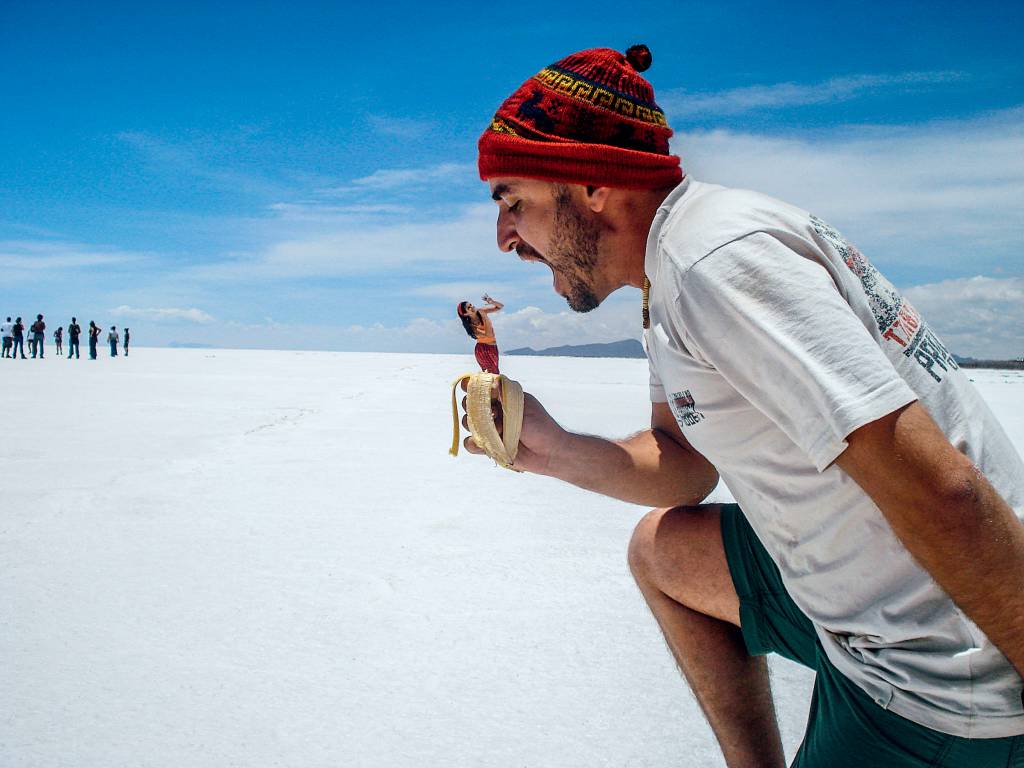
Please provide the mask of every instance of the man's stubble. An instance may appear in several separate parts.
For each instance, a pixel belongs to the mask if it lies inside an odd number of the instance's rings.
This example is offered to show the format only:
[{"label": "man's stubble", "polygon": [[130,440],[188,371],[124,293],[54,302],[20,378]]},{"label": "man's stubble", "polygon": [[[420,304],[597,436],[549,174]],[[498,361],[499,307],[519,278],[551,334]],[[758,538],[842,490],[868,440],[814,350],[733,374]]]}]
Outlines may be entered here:
[{"label": "man's stubble", "polygon": [[571,309],[582,314],[597,308],[601,301],[595,293],[590,281],[599,259],[600,228],[597,223],[585,216],[575,203],[567,186],[557,184],[555,192],[554,232],[550,250],[546,257],[552,265],[556,265],[568,284],[568,290],[565,297]]}]

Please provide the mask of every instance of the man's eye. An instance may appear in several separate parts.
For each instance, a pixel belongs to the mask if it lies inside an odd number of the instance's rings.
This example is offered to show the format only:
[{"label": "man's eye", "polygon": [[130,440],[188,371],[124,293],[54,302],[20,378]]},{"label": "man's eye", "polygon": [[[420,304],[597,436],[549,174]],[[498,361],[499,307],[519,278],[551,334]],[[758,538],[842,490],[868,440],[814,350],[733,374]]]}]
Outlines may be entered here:
[{"label": "man's eye", "polygon": [[517,200],[512,204],[508,204],[509,212],[517,212],[521,210],[521,201]]}]

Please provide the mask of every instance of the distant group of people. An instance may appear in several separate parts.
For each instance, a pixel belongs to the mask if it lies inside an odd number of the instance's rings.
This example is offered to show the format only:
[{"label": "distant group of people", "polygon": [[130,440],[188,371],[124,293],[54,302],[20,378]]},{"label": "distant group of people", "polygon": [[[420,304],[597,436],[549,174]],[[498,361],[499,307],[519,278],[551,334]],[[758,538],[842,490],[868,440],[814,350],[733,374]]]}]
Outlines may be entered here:
[{"label": "distant group of people", "polygon": [[[13,323],[10,315],[0,326],[0,336],[2,336],[2,357],[27,359],[25,352],[26,335],[32,359],[43,358],[46,326],[43,314],[38,314],[36,319],[27,330],[21,317],[16,317]],[[76,318],[72,317],[70,322],[66,328],[58,326],[52,335],[57,354],[63,356],[63,344],[66,332],[68,343],[68,358],[80,359],[79,342],[82,330]],[[88,329],[88,346],[90,359],[97,359],[100,337],[103,331],[94,321],[90,321]],[[112,357],[117,357],[122,338],[113,324],[105,336]],[[130,329],[125,326],[123,340],[123,355],[128,356],[130,342]]]}]

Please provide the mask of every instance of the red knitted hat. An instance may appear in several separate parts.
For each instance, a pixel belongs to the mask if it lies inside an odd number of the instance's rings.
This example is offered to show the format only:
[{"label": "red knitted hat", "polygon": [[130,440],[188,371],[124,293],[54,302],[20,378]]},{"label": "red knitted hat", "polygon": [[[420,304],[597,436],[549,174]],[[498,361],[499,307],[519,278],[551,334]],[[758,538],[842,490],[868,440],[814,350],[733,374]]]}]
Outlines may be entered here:
[{"label": "red knitted hat", "polygon": [[547,67],[527,81],[502,104],[478,142],[480,175],[483,180],[497,176],[516,176],[561,182],[635,189],[650,189],[674,185],[683,178],[679,157],[669,154],[669,138],[673,135],[660,108],[655,103],[652,85],[639,74],[649,68],[652,56],[646,45],[634,45],[624,54],[603,47],[575,53]]}]

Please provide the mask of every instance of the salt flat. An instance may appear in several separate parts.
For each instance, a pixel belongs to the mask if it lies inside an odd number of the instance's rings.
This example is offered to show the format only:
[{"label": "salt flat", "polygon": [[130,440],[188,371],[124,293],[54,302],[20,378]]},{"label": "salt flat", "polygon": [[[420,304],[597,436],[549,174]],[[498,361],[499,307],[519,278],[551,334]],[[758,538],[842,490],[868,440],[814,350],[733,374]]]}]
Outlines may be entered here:
[{"label": "salt flat", "polygon": [[[509,473],[478,457],[450,458],[449,382],[473,365],[467,356],[138,349],[117,360],[0,361],[5,400],[0,501],[0,766],[127,766],[613,766],[722,765],[708,728],[681,680],[627,571],[624,548],[643,509],[588,494],[548,479]],[[648,415],[646,361],[505,357],[502,365],[571,429],[622,436],[645,425]],[[971,374],[1021,450],[1024,445],[1024,374],[976,370]],[[800,743],[812,678],[808,672],[783,660],[773,667],[788,754]]]}]

